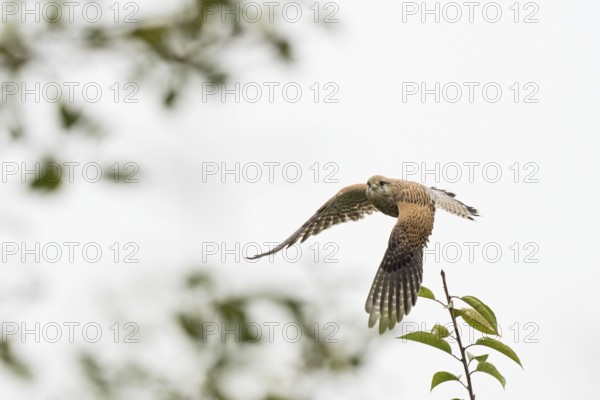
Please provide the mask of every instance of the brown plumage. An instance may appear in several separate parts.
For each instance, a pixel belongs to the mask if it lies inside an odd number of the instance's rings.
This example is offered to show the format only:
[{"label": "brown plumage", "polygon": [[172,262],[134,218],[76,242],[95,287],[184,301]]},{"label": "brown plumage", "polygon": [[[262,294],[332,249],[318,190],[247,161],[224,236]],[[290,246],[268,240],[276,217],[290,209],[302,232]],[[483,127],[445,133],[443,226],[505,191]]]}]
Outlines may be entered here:
[{"label": "brown plumage", "polygon": [[379,319],[379,332],[383,333],[387,329],[391,329],[407,315],[416,302],[423,276],[423,250],[432,231],[436,206],[456,215],[470,219],[478,214],[477,210],[462,203],[454,198],[454,194],[435,188],[430,188],[415,182],[386,178],[378,175],[370,178],[366,184],[358,184],[345,187],[329,200],[306,222],[292,236],[270,251],[249,258],[254,259],[275,253],[299,241],[301,242],[329,227],[350,220],[357,220],[374,211],[380,211],[385,214],[397,218],[397,222],[392,231],[385,254],[373,282],[365,307],[369,315],[369,327],[374,326]]},{"label": "brown plumage", "polygon": [[356,221],[377,210],[377,209],[368,199],[366,194],[367,184],[355,184],[342,189],[315,212],[316,213],[288,238],[272,250],[249,258],[250,259],[256,259],[268,255],[273,254],[300,241],[302,243],[309,237],[317,234],[333,225],[345,222],[350,219]]}]

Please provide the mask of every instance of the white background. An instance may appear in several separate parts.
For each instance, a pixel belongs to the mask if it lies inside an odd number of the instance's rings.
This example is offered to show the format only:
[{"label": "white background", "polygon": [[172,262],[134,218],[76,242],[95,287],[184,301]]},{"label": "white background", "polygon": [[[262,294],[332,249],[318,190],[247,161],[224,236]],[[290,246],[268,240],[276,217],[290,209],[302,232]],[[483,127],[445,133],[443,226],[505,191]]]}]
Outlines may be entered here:
[{"label": "white background", "polygon": [[[597,180],[599,59],[596,2],[539,2],[538,23],[513,23],[512,2],[500,3],[504,15],[498,23],[486,22],[477,8],[471,24],[466,15],[457,23],[422,21],[417,13],[402,23],[402,2],[385,1],[374,4],[339,2],[338,22],[324,28],[311,22],[310,10],[299,24],[281,23],[292,37],[297,61],[290,66],[275,65],[266,55],[249,52],[247,57],[228,60],[235,72],[229,85],[270,82],[296,82],[304,91],[298,103],[286,102],[277,90],[273,103],[264,97],[256,103],[212,96],[204,103],[201,83],[196,82],[173,113],[162,112],[149,83],[141,83],[139,104],[96,104],[94,110],[105,115],[111,134],[97,142],[82,139],[33,141],[29,147],[12,146],[4,137],[0,153],[3,162],[29,161],[47,147],[68,161],[97,162],[131,161],[140,165],[139,183],[116,188],[105,182],[90,184],[80,177],[50,197],[33,195],[17,179],[4,184],[0,212],[2,242],[100,242],[107,255],[100,263],[2,263],[0,310],[4,321],[98,321],[106,332],[115,320],[139,322],[142,346],[156,346],[161,337],[177,336],[160,317],[173,308],[182,273],[197,268],[215,273],[224,296],[260,288],[290,293],[309,293],[328,318],[340,324],[340,341],[353,329],[368,329],[363,305],[395,220],[381,214],[331,229],[304,244],[301,262],[288,264],[281,256],[253,263],[203,254],[203,243],[230,246],[281,241],[299,227],[319,206],[344,185],[364,182],[375,174],[418,181],[455,192],[460,200],[481,210],[476,223],[438,212],[430,244],[480,242],[472,263],[465,252],[458,262],[426,260],[424,285],[441,295],[440,268],[446,271],[452,293],[477,295],[495,310],[506,341],[520,356],[524,370],[497,353],[491,359],[508,380],[505,393],[491,377],[474,375],[477,398],[592,398],[598,369],[600,319],[594,305],[598,276],[595,253]],[[366,372],[337,386],[317,385],[313,398],[447,398],[464,395],[457,384],[444,384],[429,395],[430,375],[443,368],[459,373],[460,365],[439,351],[394,339],[403,332],[399,325],[392,335],[368,331],[375,343]],[[2,398],[41,398],[62,395],[71,378],[66,353],[88,345],[29,343],[18,345],[19,354],[35,363],[43,378],[33,388],[9,379],[0,389]],[[413,96],[403,103],[403,82],[426,82],[429,88],[451,82],[499,83],[503,96],[497,103],[487,102],[476,88],[473,104],[464,96],[456,103]],[[209,162],[232,167],[267,162],[298,163],[303,175],[296,184],[278,168],[272,183],[267,178],[267,167],[256,184],[230,174],[202,177]],[[128,79],[119,60],[78,69],[78,54],[65,58],[66,78],[110,82]],[[132,241],[140,244],[139,264],[114,264],[108,255],[110,243]],[[431,326],[447,314],[421,298],[406,321]],[[431,168],[460,164],[463,178],[440,174],[401,176],[411,166]],[[533,82],[539,87],[535,103],[514,102],[511,84]],[[339,87],[335,104],[314,101],[310,85],[332,82]],[[338,244],[337,263],[313,262],[310,245]],[[335,163],[337,183],[314,182],[313,164]],[[497,183],[479,167],[470,182],[465,163],[499,164],[502,176]],[[140,350],[103,340],[94,350],[124,354]],[[523,262],[527,251],[522,249],[516,263],[510,245],[536,245],[535,263]],[[480,250],[485,243],[497,243],[503,252],[497,263],[486,260]],[[162,345],[155,363],[177,354],[169,345]],[[534,163],[536,182],[525,182],[525,163]],[[527,322],[536,342],[524,340]],[[139,2],[142,12],[151,13],[151,5]],[[522,166],[515,183],[514,164]],[[31,123],[44,125],[44,114]],[[183,376],[191,371],[176,363]],[[519,339],[513,336],[518,323]]]}]

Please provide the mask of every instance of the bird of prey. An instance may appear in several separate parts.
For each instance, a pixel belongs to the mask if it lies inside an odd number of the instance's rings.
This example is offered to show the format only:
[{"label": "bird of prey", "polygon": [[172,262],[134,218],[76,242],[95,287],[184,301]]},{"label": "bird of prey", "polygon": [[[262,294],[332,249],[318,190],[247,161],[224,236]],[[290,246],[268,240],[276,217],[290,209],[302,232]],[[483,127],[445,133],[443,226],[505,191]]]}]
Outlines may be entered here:
[{"label": "bird of prey", "polygon": [[472,220],[479,213],[475,208],[468,206],[456,199],[454,194],[434,187],[428,187],[416,182],[388,178],[377,175],[370,178],[366,184],[355,184],[342,189],[317,210],[315,214],[285,241],[269,251],[249,258],[254,259],[275,253],[298,242],[303,242],[309,237],[317,234],[331,226],[350,220],[358,220],[368,214],[377,211],[398,219],[389,238],[388,246],[373,282],[365,306],[366,312],[370,314],[368,327],[373,327],[379,319],[379,333],[382,334],[387,329],[391,329],[407,315],[416,302],[423,276],[423,250],[433,229],[434,214],[436,209],[440,208],[455,215]]}]

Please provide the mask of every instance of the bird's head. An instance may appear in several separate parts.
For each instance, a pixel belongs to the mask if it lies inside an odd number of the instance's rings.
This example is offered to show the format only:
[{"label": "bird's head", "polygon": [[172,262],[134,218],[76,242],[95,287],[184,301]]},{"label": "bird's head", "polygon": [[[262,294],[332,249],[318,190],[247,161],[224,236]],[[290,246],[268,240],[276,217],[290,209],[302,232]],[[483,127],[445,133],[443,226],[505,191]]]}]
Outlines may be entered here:
[{"label": "bird's head", "polygon": [[375,175],[370,178],[367,182],[367,191],[373,193],[388,192],[391,188],[391,180],[385,177],[379,175]]}]

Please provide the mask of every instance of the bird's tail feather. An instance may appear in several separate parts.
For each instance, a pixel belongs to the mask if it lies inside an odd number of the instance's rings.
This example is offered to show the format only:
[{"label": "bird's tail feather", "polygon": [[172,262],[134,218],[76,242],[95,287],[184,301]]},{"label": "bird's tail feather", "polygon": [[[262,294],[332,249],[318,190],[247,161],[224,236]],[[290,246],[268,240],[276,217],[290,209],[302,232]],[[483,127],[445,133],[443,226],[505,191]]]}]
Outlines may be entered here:
[{"label": "bird's tail feather", "polygon": [[392,330],[396,323],[401,322],[404,316],[408,314],[416,302],[418,293],[421,285],[423,272],[422,265],[422,257],[423,251],[421,250],[408,256],[408,262],[401,265],[397,264],[390,268],[390,265],[384,261],[378,270],[373,282],[365,307],[365,310],[370,314],[368,323],[369,327],[373,327],[379,319],[379,333],[382,334],[388,329]]},{"label": "bird's tail feather", "polygon": [[433,198],[436,208],[440,208],[455,215],[472,220],[474,216],[479,216],[478,210],[461,202],[455,198],[455,194],[444,190],[433,187],[428,188],[430,196]]}]

